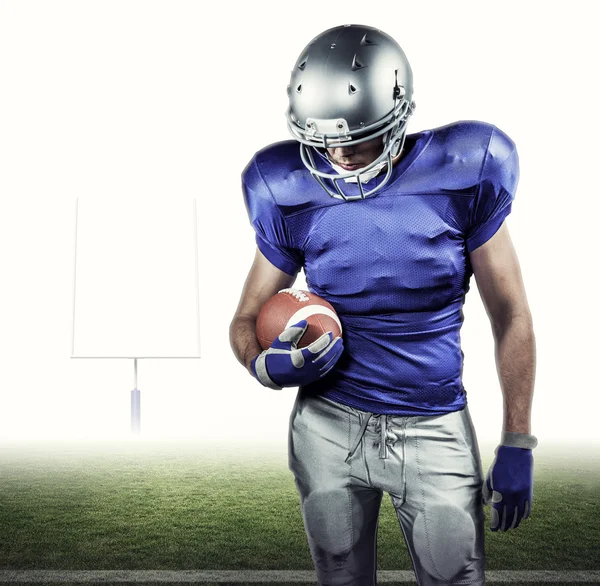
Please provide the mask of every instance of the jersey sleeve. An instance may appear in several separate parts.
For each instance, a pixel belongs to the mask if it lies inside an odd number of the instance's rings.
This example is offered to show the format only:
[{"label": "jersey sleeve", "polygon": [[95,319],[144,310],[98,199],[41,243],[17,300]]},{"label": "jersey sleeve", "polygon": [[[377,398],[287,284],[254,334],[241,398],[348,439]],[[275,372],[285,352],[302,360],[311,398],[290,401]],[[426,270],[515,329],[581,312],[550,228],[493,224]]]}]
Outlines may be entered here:
[{"label": "jersey sleeve", "polygon": [[466,241],[468,252],[471,252],[483,244],[495,234],[511,210],[512,203],[514,199],[519,176],[519,163],[517,151],[514,142],[505,134],[494,126],[482,167],[478,191],[471,209]]},{"label": "jersey sleeve", "polygon": [[303,256],[299,250],[294,248],[287,224],[269,188],[261,174],[254,158],[246,168],[242,176],[242,187],[249,218],[256,234],[256,244],[264,256],[275,266],[287,274],[294,276],[303,265]]}]

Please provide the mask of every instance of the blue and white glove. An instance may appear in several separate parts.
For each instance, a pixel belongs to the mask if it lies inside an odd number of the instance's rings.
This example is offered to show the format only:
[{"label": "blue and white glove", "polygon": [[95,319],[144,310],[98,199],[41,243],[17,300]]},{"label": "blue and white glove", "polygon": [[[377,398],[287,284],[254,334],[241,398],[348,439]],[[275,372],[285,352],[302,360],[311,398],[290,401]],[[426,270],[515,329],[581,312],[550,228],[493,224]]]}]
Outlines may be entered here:
[{"label": "blue and white glove", "polygon": [[530,516],[533,494],[533,460],[532,449],[537,446],[537,440],[534,435],[512,432],[503,432],[501,443],[495,450],[496,456],[489,470],[483,486],[483,499],[485,504],[492,502],[492,507],[490,513],[490,531],[505,531],[518,526],[522,519],[526,519]]},{"label": "blue and white glove", "polygon": [[343,351],[343,340],[339,337],[333,339],[331,331],[325,333],[305,348],[300,349],[296,346],[309,325],[305,319],[284,330],[275,340],[270,348],[264,351],[252,361],[251,368],[254,375],[264,386],[279,390],[284,387],[292,387],[306,385],[326,375],[334,366]]}]

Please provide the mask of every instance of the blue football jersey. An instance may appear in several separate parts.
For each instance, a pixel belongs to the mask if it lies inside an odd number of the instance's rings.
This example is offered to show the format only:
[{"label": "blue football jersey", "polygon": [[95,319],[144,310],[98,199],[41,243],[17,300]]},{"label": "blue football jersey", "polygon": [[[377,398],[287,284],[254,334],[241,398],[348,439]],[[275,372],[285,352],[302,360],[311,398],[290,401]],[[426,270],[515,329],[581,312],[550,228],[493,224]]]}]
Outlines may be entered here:
[{"label": "blue football jersey", "polygon": [[[518,179],[518,157],[513,141],[495,126],[479,122],[464,121],[406,136],[404,155],[394,167],[389,183],[371,198],[348,201],[333,198],[323,190],[301,162],[297,141],[286,141],[270,145],[256,154],[243,172],[243,192],[259,249],[272,264],[292,276],[303,267],[309,289],[332,303],[342,321],[345,351],[328,376],[304,388],[305,392],[318,393],[334,401],[374,413],[397,415],[437,415],[464,408],[466,396],[462,382],[463,356],[460,343],[460,330],[463,320],[462,309],[472,273],[468,254],[493,236],[510,212]],[[344,191],[359,193],[357,184],[342,183]]]}]

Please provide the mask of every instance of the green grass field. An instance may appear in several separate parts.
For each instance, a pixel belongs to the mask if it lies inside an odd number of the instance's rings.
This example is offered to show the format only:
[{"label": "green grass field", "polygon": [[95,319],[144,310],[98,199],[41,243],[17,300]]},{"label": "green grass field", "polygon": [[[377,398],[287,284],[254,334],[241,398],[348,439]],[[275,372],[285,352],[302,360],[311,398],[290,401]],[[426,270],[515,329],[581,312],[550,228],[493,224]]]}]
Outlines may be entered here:
[{"label": "green grass field", "polygon": [[[133,442],[119,446],[115,444],[72,446],[65,444],[0,446],[0,569],[113,570],[313,570],[293,479],[288,469],[285,452],[247,448],[235,454],[226,449],[208,446]],[[536,450],[535,500],[531,519],[516,530],[505,533],[486,533],[487,570],[600,570],[600,453],[573,447],[559,452]],[[378,566],[380,570],[411,570],[411,566],[391,502],[385,497],[380,521]],[[482,450],[486,469],[494,453]]]}]

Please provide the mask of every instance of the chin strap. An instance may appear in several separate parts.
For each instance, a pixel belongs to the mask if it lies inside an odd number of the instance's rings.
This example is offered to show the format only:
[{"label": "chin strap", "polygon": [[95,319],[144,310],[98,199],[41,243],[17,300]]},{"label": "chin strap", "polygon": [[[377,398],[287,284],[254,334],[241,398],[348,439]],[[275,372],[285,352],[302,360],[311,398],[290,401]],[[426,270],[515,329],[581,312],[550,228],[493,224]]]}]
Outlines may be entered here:
[{"label": "chin strap", "polygon": [[[379,174],[383,168],[387,165],[386,161],[382,161],[382,162],[375,166],[373,168],[366,172],[361,173],[361,181],[363,184],[368,182]],[[340,174],[348,173],[347,171],[341,167],[337,165],[329,158],[329,163],[334,170]],[[343,179],[347,183],[358,183],[358,176],[353,176]]]}]

